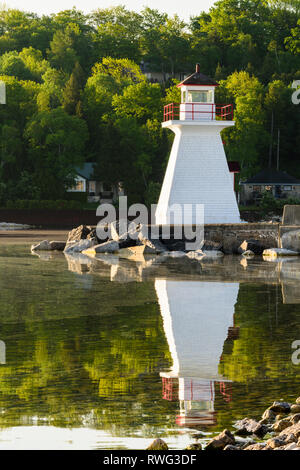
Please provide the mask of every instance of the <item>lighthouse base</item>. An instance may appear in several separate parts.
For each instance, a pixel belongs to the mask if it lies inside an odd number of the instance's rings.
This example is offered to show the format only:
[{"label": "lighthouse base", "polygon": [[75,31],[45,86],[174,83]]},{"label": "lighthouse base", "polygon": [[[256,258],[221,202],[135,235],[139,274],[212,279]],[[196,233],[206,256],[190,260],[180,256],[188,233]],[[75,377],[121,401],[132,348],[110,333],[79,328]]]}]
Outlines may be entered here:
[{"label": "lighthouse base", "polygon": [[[170,129],[175,133],[175,137],[156,212],[156,224],[160,225],[180,223],[189,224],[241,223],[240,216],[234,190],[220,133],[223,129],[234,125],[233,121],[204,121],[199,122],[177,121],[168,121],[162,126]],[[197,205],[200,213],[199,205],[203,205],[204,215],[204,220],[197,219]]]}]

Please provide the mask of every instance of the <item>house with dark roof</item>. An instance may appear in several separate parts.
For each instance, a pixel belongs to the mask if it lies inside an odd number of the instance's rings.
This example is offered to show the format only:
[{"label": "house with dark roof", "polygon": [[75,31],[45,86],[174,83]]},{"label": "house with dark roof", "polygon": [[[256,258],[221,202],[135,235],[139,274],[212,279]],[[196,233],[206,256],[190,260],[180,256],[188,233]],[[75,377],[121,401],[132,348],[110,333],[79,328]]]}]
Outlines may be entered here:
[{"label": "house with dark roof", "polygon": [[112,203],[117,200],[119,196],[124,195],[121,184],[112,186],[112,185],[107,184],[103,181],[99,181],[94,175],[95,163],[86,163],[79,167],[75,167],[76,174],[75,178],[75,182],[74,186],[68,189],[68,192],[79,193],[86,193],[88,202]]},{"label": "house with dark roof", "polygon": [[248,179],[244,182],[240,182],[240,203],[246,205],[258,203],[265,191],[270,191],[275,198],[285,199],[290,198],[300,199],[300,180],[284,172],[270,168],[268,169],[264,169],[254,176]]}]

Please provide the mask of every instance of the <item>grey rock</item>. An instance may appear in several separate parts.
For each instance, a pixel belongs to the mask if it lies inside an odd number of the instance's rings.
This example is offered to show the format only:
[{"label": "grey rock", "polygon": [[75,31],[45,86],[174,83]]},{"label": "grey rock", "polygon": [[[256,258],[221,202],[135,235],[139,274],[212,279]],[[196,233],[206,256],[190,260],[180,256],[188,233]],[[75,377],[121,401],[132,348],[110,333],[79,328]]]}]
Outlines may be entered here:
[{"label": "grey rock", "polygon": [[290,419],[292,424],[295,424],[299,422],[300,420],[300,413],[295,414],[291,415]]},{"label": "grey rock", "polygon": [[56,251],[64,251],[66,244],[65,242],[57,241],[50,241],[50,244],[51,250]]},{"label": "grey rock", "polygon": [[148,232],[148,228],[145,226],[141,226],[138,233],[138,240],[143,244],[154,250],[155,250],[156,253],[163,253],[168,251],[165,245],[158,239],[152,238],[150,234]]},{"label": "grey rock", "polygon": [[220,251],[211,250],[207,251],[199,250],[195,250],[197,251],[191,251],[186,254],[187,257],[191,259],[198,260],[202,260],[203,258],[208,259],[218,259],[224,256],[224,253]]},{"label": "grey rock", "polygon": [[201,249],[203,251],[222,251],[222,243],[220,242],[208,240],[204,240]]},{"label": "grey rock", "polygon": [[77,242],[83,239],[86,239],[90,233],[91,233],[92,229],[90,226],[82,225],[80,226],[75,228],[71,231],[69,232],[68,236],[67,243],[73,242]]},{"label": "grey rock", "polygon": [[299,256],[299,253],[295,251],[285,249],[281,248],[271,248],[263,251],[263,256],[266,257],[274,258],[278,257],[295,256]]},{"label": "grey rock", "polygon": [[255,444],[251,444],[244,449],[244,450],[248,451],[249,449],[249,451],[253,450],[257,451],[258,450],[264,450],[266,447],[266,443],[257,443]]},{"label": "grey rock", "polygon": [[300,422],[297,423],[292,425],[286,430],[283,430],[279,435],[279,437],[282,437],[287,435],[288,434],[292,434],[294,435],[296,440],[298,440],[300,437]]},{"label": "grey rock", "polygon": [[275,423],[272,428],[275,432],[280,432],[289,427],[290,425],[291,427],[291,419],[289,418],[285,418]]},{"label": "grey rock", "polygon": [[193,443],[195,444],[191,444],[186,447],[186,450],[190,450],[201,451],[202,449],[202,447],[200,443]]},{"label": "grey rock", "polygon": [[250,250],[252,252],[256,255],[261,255],[263,252],[265,248],[262,244],[262,243],[256,240],[244,240],[243,242],[238,249],[238,251],[241,255],[242,254],[246,251]]},{"label": "grey rock", "polygon": [[155,439],[147,448],[147,450],[168,450],[168,445],[161,439]]},{"label": "grey rock", "polygon": [[292,230],[294,231],[287,232],[282,235],[281,240],[281,247],[284,249],[300,252],[300,230]]},{"label": "grey rock", "polygon": [[224,431],[210,441],[207,445],[205,449],[206,450],[222,450],[228,445],[234,445],[235,443],[235,439],[231,432],[229,430],[225,429]]},{"label": "grey rock", "polygon": [[123,241],[133,240],[137,240],[138,236],[138,229],[139,227],[135,223],[125,219],[121,219],[114,222],[110,224],[110,239],[118,242]]},{"label": "grey rock", "polygon": [[66,245],[66,243],[65,242],[57,241],[51,241],[45,240],[43,241],[38,243],[31,246],[31,250],[34,251],[63,251]]},{"label": "grey rock", "polygon": [[291,412],[294,413],[300,413],[300,404],[295,404],[291,405]]},{"label": "grey rock", "polygon": [[273,449],[284,446],[284,444],[285,444],[283,440],[277,437],[269,439],[266,443],[267,446]]},{"label": "grey rock", "polygon": [[255,256],[255,253],[253,251],[249,250],[248,250],[244,252],[243,251],[242,255],[247,258]]},{"label": "grey rock", "polygon": [[292,444],[287,444],[289,445],[285,446],[283,450],[287,451],[288,450],[300,450],[300,447],[295,443],[290,443]]},{"label": "grey rock", "polygon": [[50,251],[51,249],[50,242],[48,240],[44,240],[40,242],[31,246],[31,250],[34,251]]},{"label": "grey rock", "polygon": [[[262,420],[267,420],[267,422],[274,422],[276,417],[276,413],[269,408],[263,413],[262,418],[264,419]],[[265,424],[267,423],[262,423]]]},{"label": "grey rock", "polygon": [[197,260],[201,260],[205,257],[205,253],[201,250],[197,250],[195,251],[191,251],[186,254],[186,256],[190,259]]},{"label": "grey rock", "polygon": [[264,436],[268,431],[268,427],[252,419],[246,418],[245,419],[238,421],[235,423],[235,427],[237,427],[236,435],[244,436],[247,435],[254,434],[258,436]]},{"label": "grey rock", "polygon": [[64,251],[66,253],[79,253],[84,251],[96,245],[97,241],[94,239],[80,239],[82,240],[67,243],[65,248]]},{"label": "grey rock", "polygon": [[117,241],[111,241],[111,240],[104,243],[96,245],[89,247],[95,254],[100,253],[114,253],[118,251],[119,251],[120,245]]},{"label": "grey rock", "polygon": [[287,428],[287,434],[281,434],[280,438],[284,443],[284,445],[291,444],[289,443],[297,442],[297,439],[294,434],[288,432],[290,431]]},{"label": "grey rock", "polygon": [[170,251],[186,251],[186,243],[184,240],[168,239],[163,239],[163,242],[166,247],[167,250]]},{"label": "grey rock", "polygon": [[285,413],[289,413],[291,408],[290,409],[290,404],[286,402],[282,402],[276,401],[270,406],[270,410],[276,413],[276,414]]}]

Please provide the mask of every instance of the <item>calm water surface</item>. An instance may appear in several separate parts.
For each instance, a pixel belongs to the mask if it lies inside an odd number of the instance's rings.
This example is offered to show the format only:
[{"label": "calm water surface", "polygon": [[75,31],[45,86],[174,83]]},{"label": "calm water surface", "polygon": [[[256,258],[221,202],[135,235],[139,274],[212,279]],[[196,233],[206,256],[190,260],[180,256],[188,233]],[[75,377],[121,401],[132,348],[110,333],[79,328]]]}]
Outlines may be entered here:
[{"label": "calm water surface", "polygon": [[216,262],[200,262],[173,259],[166,261],[159,257],[135,261],[106,255],[94,260],[81,255],[74,257],[57,254],[31,255],[28,245],[2,245],[0,252],[0,449],[145,449],[155,437],[161,437],[175,450],[195,441],[194,434],[203,432],[200,442],[246,416],[259,418],[266,407],[276,399],[295,400],[300,394],[300,366],[292,361],[292,343],[300,338],[300,261],[294,259],[281,262],[269,262],[258,259],[247,261],[237,257],[228,257]]}]

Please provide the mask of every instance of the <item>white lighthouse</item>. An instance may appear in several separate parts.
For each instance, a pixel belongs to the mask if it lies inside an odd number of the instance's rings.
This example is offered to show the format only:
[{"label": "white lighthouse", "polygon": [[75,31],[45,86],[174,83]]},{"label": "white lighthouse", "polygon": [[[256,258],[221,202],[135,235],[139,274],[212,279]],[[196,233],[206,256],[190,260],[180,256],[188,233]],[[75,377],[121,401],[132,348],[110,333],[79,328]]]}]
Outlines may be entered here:
[{"label": "white lighthouse", "polygon": [[[181,104],[172,103],[165,106],[163,127],[170,129],[175,133],[175,137],[156,212],[156,225],[166,225],[174,223],[170,211],[175,205],[179,206],[190,224],[196,224],[196,205],[204,204],[204,223],[240,223],[240,216],[232,182],[220,133],[224,129],[235,125],[232,119],[232,105],[215,105],[215,89],[218,84],[214,81],[200,72],[198,63],[195,72],[178,85],[181,89]],[[187,207],[191,208],[190,214],[186,214]]]}]

